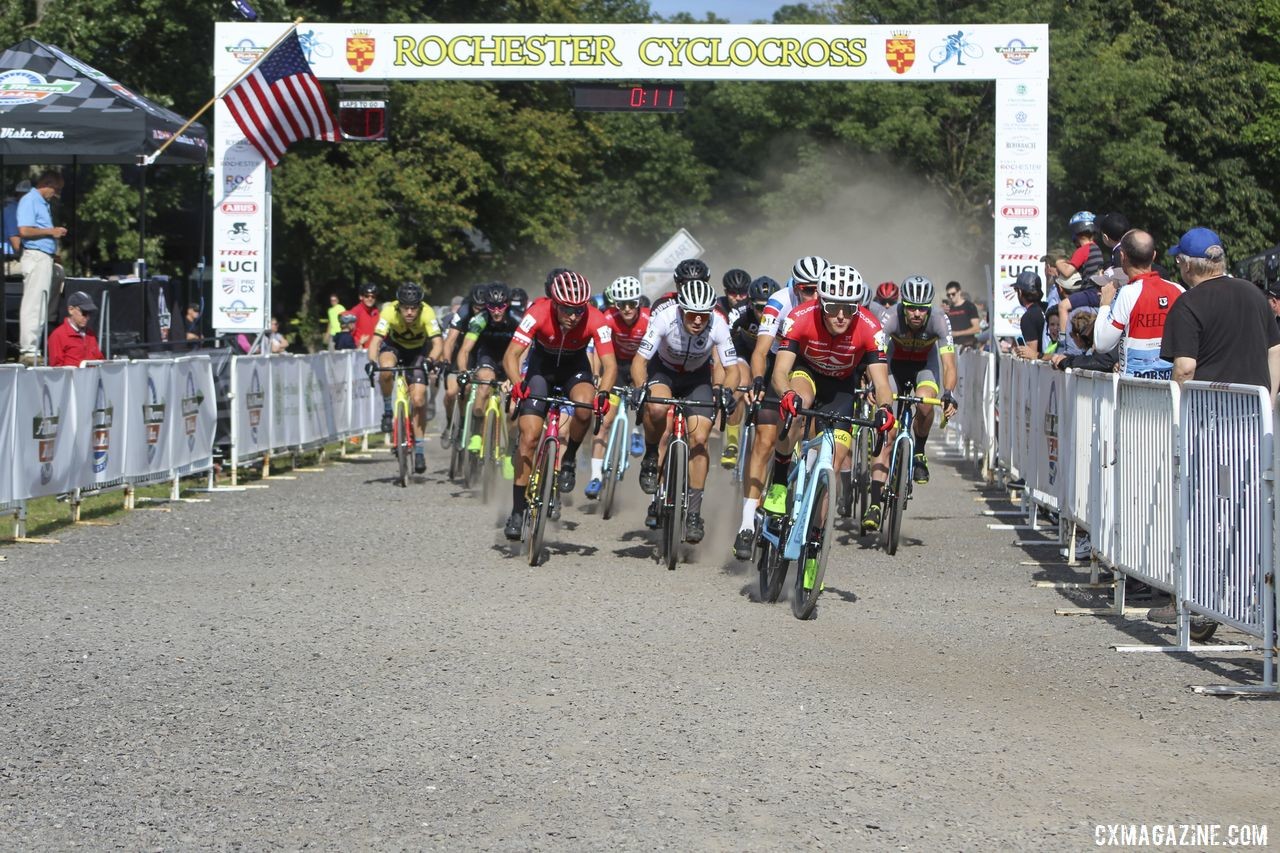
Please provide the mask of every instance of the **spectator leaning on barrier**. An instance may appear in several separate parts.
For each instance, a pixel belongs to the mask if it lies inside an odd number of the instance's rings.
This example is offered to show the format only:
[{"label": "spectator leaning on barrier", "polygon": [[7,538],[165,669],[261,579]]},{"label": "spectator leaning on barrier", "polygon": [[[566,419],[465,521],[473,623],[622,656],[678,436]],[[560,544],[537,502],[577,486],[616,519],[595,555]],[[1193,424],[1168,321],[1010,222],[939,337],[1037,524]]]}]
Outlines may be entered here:
[{"label": "spectator leaning on barrier", "polygon": [[344,312],[339,317],[340,331],[333,338],[334,350],[352,350],[357,348],[353,332],[356,324],[356,315],[351,312]]},{"label": "spectator leaning on barrier", "polygon": [[1186,232],[1178,243],[1169,250],[1188,289],[1174,304],[1167,315],[1159,356],[1172,364],[1172,378],[1180,383],[1192,379],[1217,382],[1256,385],[1268,388],[1274,398],[1280,383],[1280,332],[1266,298],[1252,282],[1228,276],[1225,250],[1221,240],[1211,229],[1196,227]]},{"label": "spectator leaning on barrier", "polygon": [[332,292],[329,296],[329,305],[327,311],[326,342],[330,349],[334,349],[333,339],[341,330],[339,318],[347,310],[341,303],[339,296]]},{"label": "spectator leaning on barrier", "polygon": [[272,317],[270,323],[270,331],[268,335],[268,340],[271,354],[282,353],[286,351],[289,345],[288,339],[279,332],[279,321],[277,317]]},{"label": "spectator leaning on barrier", "polygon": [[1035,359],[1039,357],[1042,338],[1046,327],[1045,315],[1041,300],[1043,295],[1040,276],[1032,270],[1026,270],[1018,274],[1013,285],[1016,296],[1024,310],[1019,321],[1022,341],[1014,349],[1014,354],[1026,359]]},{"label": "spectator leaning on barrier", "polygon": [[1129,230],[1117,248],[1126,282],[1122,288],[1110,282],[1103,286],[1101,293],[1103,313],[1093,332],[1094,347],[1101,352],[1111,352],[1121,345],[1119,360],[1120,370],[1124,374],[1142,378],[1169,379],[1173,365],[1159,355],[1168,313],[1184,291],[1181,287],[1163,279],[1153,266],[1157,251],[1154,238],[1143,230]]},{"label": "spectator leaning on barrier", "polygon": [[1059,277],[1066,278],[1078,273],[1085,280],[1105,266],[1102,250],[1093,239],[1096,229],[1094,215],[1088,211],[1080,211],[1072,216],[1068,226],[1075,248],[1069,258],[1057,258],[1053,264]]},{"label": "spectator leaning on barrier", "polygon": [[1096,221],[1105,255],[1109,260],[1107,268],[1121,269],[1121,263],[1119,256],[1119,244],[1125,234],[1132,229],[1130,223],[1124,213],[1112,212],[1104,215]]},{"label": "spectator leaning on barrier", "polygon": [[78,366],[84,361],[103,360],[104,356],[99,347],[98,342],[90,326],[91,315],[98,310],[91,297],[83,291],[76,291],[67,298],[67,318],[48,337],[48,365],[52,367],[69,366]]},{"label": "spectator leaning on barrier", "polygon": [[377,325],[380,315],[380,308],[377,297],[377,286],[369,281],[359,286],[358,293],[359,299],[357,304],[348,311],[357,317],[353,334],[358,348],[365,348]]}]

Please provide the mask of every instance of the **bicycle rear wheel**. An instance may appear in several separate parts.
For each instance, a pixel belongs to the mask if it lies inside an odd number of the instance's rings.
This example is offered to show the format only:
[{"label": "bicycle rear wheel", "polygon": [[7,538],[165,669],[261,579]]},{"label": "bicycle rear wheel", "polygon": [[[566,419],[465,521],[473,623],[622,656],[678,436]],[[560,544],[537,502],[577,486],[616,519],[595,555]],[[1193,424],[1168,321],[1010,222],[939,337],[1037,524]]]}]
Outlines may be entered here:
[{"label": "bicycle rear wheel", "polygon": [[[772,542],[761,533],[759,539],[759,552],[757,562],[759,593],[762,602],[775,603],[780,596],[790,562],[782,558],[780,549],[774,546]],[[785,525],[779,525],[782,529],[780,541],[785,541]],[[764,523],[769,525],[769,519],[765,519]]]},{"label": "bicycle rear wheel", "polygon": [[861,427],[858,431],[858,439],[855,443],[853,450],[854,455],[853,460],[854,469],[853,486],[855,491],[857,511],[856,518],[860,525],[860,519],[864,517],[870,502],[871,471],[872,461],[870,453],[871,449],[871,432],[869,428]]},{"label": "bicycle rear wheel", "polygon": [[738,488],[736,493],[739,500],[745,499],[746,495],[750,456],[754,440],[754,423],[745,425],[742,429],[740,447],[734,475]]},{"label": "bicycle rear wheel", "polygon": [[603,475],[602,517],[607,520],[612,516],[617,483],[621,477],[627,448],[627,427],[625,418],[621,412],[616,418],[611,427],[604,460]]},{"label": "bicycle rear wheel", "polygon": [[407,487],[409,475],[411,468],[413,451],[411,425],[408,417],[401,409],[393,421],[393,440],[395,444],[399,471],[397,484],[402,487]]},{"label": "bicycle rear wheel", "polygon": [[492,411],[486,410],[482,434],[483,438],[483,445],[481,454],[479,458],[482,498],[482,502],[487,503],[493,495],[496,483],[497,474],[501,461],[498,433],[499,426],[497,417]]},{"label": "bicycle rear wheel", "polygon": [[663,492],[665,503],[664,511],[663,544],[663,558],[669,571],[674,570],[679,560],[679,547],[684,539],[684,529],[687,494],[688,446],[682,441],[672,441],[668,447]]},{"label": "bicycle rear wheel", "polygon": [[804,620],[812,617],[820,594],[830,549],[830,526],[834,517],[836,495],[831,483],[831,471],[820,471],[816,476],[808,518],[802,521],[806,525],[805,543],[796,573],[792,603],[793,615],[798,619]]},{"label": "bicycle rear wheel", "polygon": [[555,465],[557,450],[555,442],[545,438],[535,458],[536,469],[533,476],[537,477],[537,486],[529,496],[529,507],[531,515],[528,560],[529,566],[537,566],[541,559],[546,524],[554,491]]},{"label": "bicycle rear wheel", "polygon": [[891,500],[887,497],[885,501],[883,526],[884,546],[888,555],[895,555],[900,544],[901,526],[910,487],[911,463],[908,442],[902,442],[894,452],[894,464],[890,472],[889,483],[892,493]]}]

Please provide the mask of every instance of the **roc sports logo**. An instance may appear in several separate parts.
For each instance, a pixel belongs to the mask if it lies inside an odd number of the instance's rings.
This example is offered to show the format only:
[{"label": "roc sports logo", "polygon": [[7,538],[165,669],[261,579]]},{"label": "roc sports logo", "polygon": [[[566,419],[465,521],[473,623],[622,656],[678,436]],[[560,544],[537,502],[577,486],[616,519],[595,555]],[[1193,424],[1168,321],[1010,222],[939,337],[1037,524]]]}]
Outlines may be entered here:
[{"label": "roc sports logo", "polygon": [[353,35],[346,37],[346,61],[351,68],[358,73],[366,71],[372,64],[374,60],[376,45],[375,39],[371,37],[367,31],[356,31]]},{"label": "roc sports logo", "polygon": [[39,102],[54,96],[69,94],[80,86],[80,82],[71,80],[58,80],[50,81],[40,73],[23,69],[0,72],[0,109]]},{"label": "roc sports logo", "polygon": [[905,32],[895,32],[892,37],[886,40],[885,47],[885,60],[891,70],[898,74],[905,74],[913,65],[916,57],[915,40]]}]

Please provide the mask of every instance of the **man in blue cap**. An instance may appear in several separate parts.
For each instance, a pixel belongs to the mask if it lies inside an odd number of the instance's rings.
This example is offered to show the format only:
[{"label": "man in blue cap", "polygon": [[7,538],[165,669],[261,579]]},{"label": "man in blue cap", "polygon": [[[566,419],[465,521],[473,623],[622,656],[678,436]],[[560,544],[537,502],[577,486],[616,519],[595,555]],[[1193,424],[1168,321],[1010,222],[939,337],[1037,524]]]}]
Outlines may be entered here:
[{"label": "man in blue cap", "polygon": [[1265,294],[1251,282],[1227,275],[1227,261],[1222,240],[1209,228],[1198,227],[1188,230],[1170,251],[1188,291],[1174,302],[1167,315],[1159,356],[1173,364],[1173,379],[1181,383],[1190,379],[1268,387],[1273,398],[1280,387],[1280,334]]}]

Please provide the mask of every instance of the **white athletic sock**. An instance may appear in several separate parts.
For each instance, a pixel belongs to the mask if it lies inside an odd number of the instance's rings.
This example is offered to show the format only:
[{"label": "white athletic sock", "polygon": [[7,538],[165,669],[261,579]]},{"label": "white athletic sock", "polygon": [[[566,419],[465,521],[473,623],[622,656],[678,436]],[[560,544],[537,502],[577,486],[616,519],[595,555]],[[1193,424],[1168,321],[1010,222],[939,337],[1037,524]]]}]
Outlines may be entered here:
[{"label": "white athletic sock", "polygon": [[744,499],[743,512],[740,528],[740,530],[753,530],[755,525],[755,514],[760,502],[759,499]]},{"label": "white athletic sock", "polygon": [[591,479],[602,480],[603,472],[603,458],[593,458],[591,461]]}]

